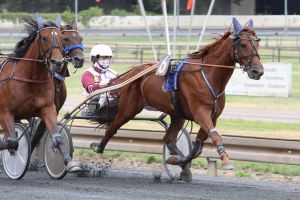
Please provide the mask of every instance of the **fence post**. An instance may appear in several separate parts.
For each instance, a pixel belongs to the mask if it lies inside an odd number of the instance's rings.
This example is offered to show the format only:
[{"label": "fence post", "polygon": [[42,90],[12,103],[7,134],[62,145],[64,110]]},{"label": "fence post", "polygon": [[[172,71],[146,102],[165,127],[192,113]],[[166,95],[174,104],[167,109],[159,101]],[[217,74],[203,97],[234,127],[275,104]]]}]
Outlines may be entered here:
[{"label": "fence post", "polygon": [[138,59],[138,54],[140,47],[139,49],[137,44],[136,46],[136,50],[135,51],[136,55],[136,59]]},{"label": "fence post", "polygon": [[143,47],[140,52],[140,62],[143,63]]},{"label": "fence post", "polygon": [[119,45],[115,44],[115,52],[113,58],[115,61],[118,57],[118,46]]},{"label": "fence post", "polygon": [[217,160],[212,158],[207,157],[209,158],[207,158],[208,166],[208,175],[211,176],[217,176]]},{"label": "fence post", "polygon": [[278,62],[280,62],[281,49],[279,47],[278,50]]},{"label": "fence post", "polygon": [[160,58],[161,49],[161,45],[159,45],[158,48],[158,58]]}]

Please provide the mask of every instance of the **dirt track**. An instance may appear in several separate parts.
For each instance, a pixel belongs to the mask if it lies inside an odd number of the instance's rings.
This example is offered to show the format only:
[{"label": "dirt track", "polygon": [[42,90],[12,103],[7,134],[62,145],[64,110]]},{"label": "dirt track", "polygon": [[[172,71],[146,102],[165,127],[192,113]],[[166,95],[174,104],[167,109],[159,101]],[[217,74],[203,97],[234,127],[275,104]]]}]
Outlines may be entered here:
[{"label": "dirt track", "polygon": [[193,182],[189,184],[179,181],[171,182],[164,173],[160,181],[155,181],[151,170],[141,170],[122,168],[112,168],[108,174],[101,177],[79,177],[73,174],[69,174],[62,180],[51,180],[44,170],[36,172],[29,172],[24,176],[22,180],[11,180],[6,177],[5,173],[0,173],[0,184],[1,200],[8,199],[62,199],[66,200],[83,199],[120,199],[124,200],[141,199],[147,200],[168,199],[208,199],[253,200],[263,199],[268,200],[299,199],[300,185],[292,184],[285,184],[274,182],[267,183],[248,180],[234,179],[218,177],[199,176],[199,175],[194,176]]}]

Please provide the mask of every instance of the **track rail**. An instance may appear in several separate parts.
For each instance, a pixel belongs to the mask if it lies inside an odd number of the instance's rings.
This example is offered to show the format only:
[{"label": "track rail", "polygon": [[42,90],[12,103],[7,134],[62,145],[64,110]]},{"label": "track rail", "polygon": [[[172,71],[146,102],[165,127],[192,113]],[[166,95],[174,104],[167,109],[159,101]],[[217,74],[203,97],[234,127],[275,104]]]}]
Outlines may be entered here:
[{"label": "track rail", "polygon": [[[300,140],[283,140],[268,138],[247,137],[243,137],[223,135],[223,141],[227,152],[232,160],[252,161],[285,164],[300,165]],[[161,154],[163,145],[162,139],[165,133],[162,131],[137,130],[131,129],[120,129],[107,145],[106,150],[113,150],[133,152],[139,152]],[[89,144],[92,142],[99,141],[103,138],[105,130],[87,126],[73,126],[71,132],[74,144],[74,147],[81,148],[89,148]],[[219,157],[214,146],[209,139],[203,149],[201,156],[210,159],[218,159]],[[192,133],[192,140],[193,142],[196,136]]]}]

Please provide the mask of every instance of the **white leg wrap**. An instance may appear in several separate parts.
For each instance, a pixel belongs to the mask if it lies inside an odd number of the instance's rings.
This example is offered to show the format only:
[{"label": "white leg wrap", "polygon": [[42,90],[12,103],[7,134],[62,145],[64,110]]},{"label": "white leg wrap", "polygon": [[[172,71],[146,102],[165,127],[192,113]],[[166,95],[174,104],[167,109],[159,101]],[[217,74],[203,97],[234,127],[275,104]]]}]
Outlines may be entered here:
[{"label": "white leg wrap", "polygon": [[213,132],[215,132],[219,135],[221,136],[217,130],[216,128],[212,128],[209,132],[209,138]]},{"label": "white leg wrap", "polygon": [[215,132],[218,134],[221,139],[221,143],[222,141],[222,137],[220,133],[218,132],[216,128],[212,128],[209,132],[209,135],[207,136],[211,137],[211,134]]}]

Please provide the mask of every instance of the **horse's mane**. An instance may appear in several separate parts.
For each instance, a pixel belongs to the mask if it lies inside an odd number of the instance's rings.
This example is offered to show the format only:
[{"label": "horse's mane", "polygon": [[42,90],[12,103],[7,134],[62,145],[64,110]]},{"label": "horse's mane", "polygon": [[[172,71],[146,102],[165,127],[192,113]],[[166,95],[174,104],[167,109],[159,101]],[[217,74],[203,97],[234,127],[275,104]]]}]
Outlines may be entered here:
[{"label": "horse's mane", "polygon": [[[208,54],[208,53],[210,49],[219,45],[229,37],[232,33],[232,32],[228,30],[228,31],[225,32],[223,36],[220,37],[222,38],[216,39],[216,41],[210,44],[206,45],[200,49],[190,54],[188,54],[189,57],[193,59],[198,59],[203,57]],[[244,25],[244,29],[242,31],[248,32],[254,35],[256,35],[255,31],[245,26]]]},{"label": "horse's mane", "polygon": [[72,25],[68,24],[64,26],[66,29],[67,30],[73,30],[73,29]]},{"label": "horse's mane", "polygon": [[203,57],[208,54],[209,50],[210,49],[216,46],[217,46],[229,37],[232,33],[231,31],[226,31],[228,32],[225,32],[223,36],[220,37],[222,38],[216,39],[217,40],[212,43],[207,45],[206,45],[200,49],[190,54],[188,54],[189,57],[193,59],[198,59]]},{"label": "horse's mane", "polygon": [[[13,56],[20,58],[22,58],[25,54],[30,46],[34,40],[37,34],[37,32],[39,29],[37,21],[30,17],[24,17],[23,19],[25,23],[24,27],[24,31],[28,34],[28,36],[24,38],[16,44]],[[49,21],[44,24],[44,27],[57,27],[56,24],[50,21]]]}]

